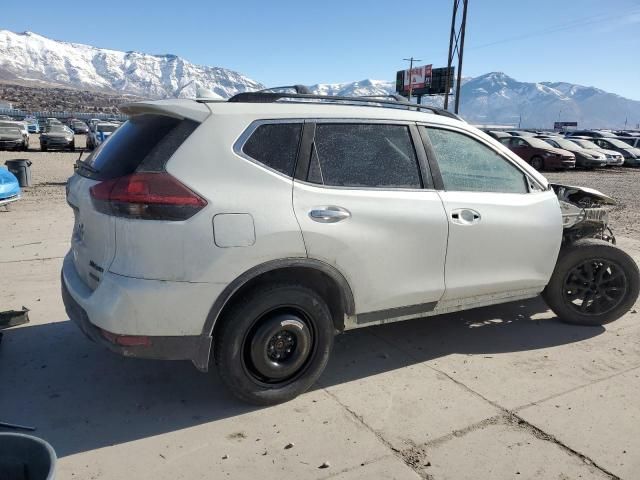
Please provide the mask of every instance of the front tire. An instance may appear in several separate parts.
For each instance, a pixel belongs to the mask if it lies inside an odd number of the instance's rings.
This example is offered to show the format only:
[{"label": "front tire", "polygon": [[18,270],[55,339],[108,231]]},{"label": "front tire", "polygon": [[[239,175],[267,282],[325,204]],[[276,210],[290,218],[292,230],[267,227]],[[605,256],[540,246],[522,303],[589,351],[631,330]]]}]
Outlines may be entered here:
[{"label": "front tire", "polygon": [[538,156],[535,156],[531,158],[530,163],[533,168],[538,171],[542,171],[544,168],[544,161],[542,157]]},{"label": "front tire", "polygon": [[311,387],[325,368],[332,348],[334,331],[331,313],[324,299],[312,289],[294,284],[277,284],[253,290],[235,303],[224,317],[214,339],[214,359],[220,378],[233,394],[245,402],[258,405],[272,405],[291,400]]},{"label": "front tire", "polygon": [[610,243],[595,239],[582,239],[562,249],[552,276],[542,295],[548,305],[558,316],[560,320],[568,323],[592,326],[597,326],[613,322],[628,312],[637,299],[640,291],[640,272],[634,260],[626,253]]}]

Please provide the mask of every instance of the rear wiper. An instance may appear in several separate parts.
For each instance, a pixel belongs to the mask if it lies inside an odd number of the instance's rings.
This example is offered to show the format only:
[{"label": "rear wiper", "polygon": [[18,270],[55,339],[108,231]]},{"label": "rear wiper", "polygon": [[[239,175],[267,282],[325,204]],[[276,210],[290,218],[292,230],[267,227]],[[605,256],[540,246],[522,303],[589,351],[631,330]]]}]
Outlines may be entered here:
[{"label": "rear wiper", "polygon": [[84,152],[85,151],[81,151],[79,156],[75,163],[75,169],[83,168],[95,174],[99,173],[99,170],[96,169],[92,166],[85,160],[85,161],[82,160],[82,156]]}]

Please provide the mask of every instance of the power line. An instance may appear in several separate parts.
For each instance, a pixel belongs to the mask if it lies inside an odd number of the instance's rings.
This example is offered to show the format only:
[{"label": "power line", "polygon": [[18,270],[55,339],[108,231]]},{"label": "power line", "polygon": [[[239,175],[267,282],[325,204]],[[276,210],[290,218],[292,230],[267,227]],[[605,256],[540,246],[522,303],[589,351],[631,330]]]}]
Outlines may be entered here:
[{"label": "power line", "polygon": [[500,44],[529,38],[542,35],[549,33],[553,33],[593,24],[600,23],[604,21],[624,18],[635,13],[640,12],[640,8],[635,8],[621,14],[619,13],[612,15],[605,16],[599,15],[594,15],[577,19],[564,23],[520,35],[499,40],[467,48],[474,50]]}]

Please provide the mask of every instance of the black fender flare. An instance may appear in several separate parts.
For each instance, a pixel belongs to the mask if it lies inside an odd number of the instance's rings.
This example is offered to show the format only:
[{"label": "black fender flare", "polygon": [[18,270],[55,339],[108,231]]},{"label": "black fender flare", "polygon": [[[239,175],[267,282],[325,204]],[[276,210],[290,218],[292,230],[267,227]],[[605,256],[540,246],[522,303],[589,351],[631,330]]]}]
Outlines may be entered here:
[{"label": "black fender flare", "polygon": [[266,262],[251,268],[240,275],[226,286],[220,295],[215,300],[207,316],[200,336],[201,340],[198,354],[193,363],[201,370],[206,370],[210,353],[212,336],[216,323],[221,313],[232,297],[245,285],[250,281],[268,272],[290,268],[308,268],[321,272],[333,280],[339,286],[346,316],[355,316],[355,303],[352,289],[343,274],[335,267],[327,263],[315,259],[303,258],[286,258]]}]

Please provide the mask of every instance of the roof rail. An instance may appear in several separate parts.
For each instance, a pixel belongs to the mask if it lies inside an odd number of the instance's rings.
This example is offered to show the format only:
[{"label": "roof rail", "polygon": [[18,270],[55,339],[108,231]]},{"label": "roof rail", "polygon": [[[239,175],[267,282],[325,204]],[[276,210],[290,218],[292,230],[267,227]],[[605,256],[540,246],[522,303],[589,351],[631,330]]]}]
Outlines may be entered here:
[{"label": "roof rail", "polygon": [[[398,99],[397,95],[380,95],[352,97],[348,96],[339,96],[321,95],[306,93],[293,93],[273,92],[268,91],[246,92],[240,93],[233,96],[227,100],[228,102],[241,103],[274,103],[283,99],[299,100],[302,102],[309,100],[321,100],[327,102],[346,103],[350,103],[364,106],[386,108],[403,108],[421,110],[428,110],[435,114],[444,116],[458,120],[464,121],[462,118],[455,114],[441,108],[419,104],[411,103],[402,99]],[[197,101],[205,103],[209,101],[208,99],[198,99]],[[278,88],[295,88],[293,87],[275,87]]]}]

